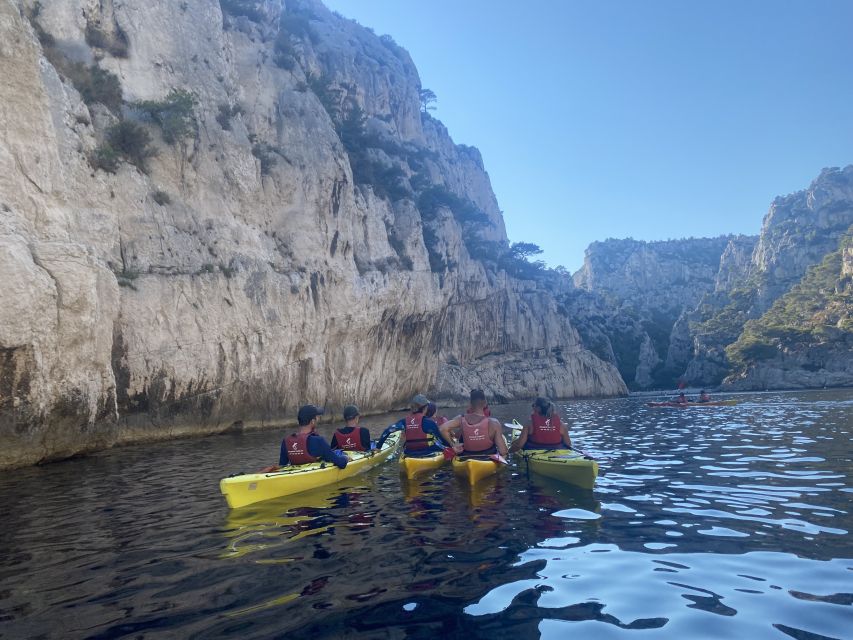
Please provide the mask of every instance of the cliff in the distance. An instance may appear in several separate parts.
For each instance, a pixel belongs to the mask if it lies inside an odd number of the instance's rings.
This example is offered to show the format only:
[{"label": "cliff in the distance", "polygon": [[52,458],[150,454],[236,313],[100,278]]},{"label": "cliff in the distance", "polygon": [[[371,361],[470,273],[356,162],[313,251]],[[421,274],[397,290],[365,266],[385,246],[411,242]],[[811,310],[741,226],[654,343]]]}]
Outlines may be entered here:
[{"label": "cliff in the distance", "polygon": [[509,249],[500,212],[477,149],[455,144],[441,124],[422,111],[418,73],[405,50],[314,2],[196,0],[136,3],[119,0],[0,0],[0,277],[4,283],[0,319],[0,467],[30,463],[126,441],[239,428],[291,418],[301,402],[388,408],[418,390],[432,388],[444,397],[457,397],[475,383],[496,396],[621,394],[626,389],[615,368],[589,352],[543,280]]},{"label": "cliff in the distance", "polygon": [[[820,263],[825,256],[837,250],[839,243],[853,221],[853,165],[842,169],[824,169],[808,188],[774,200],[764,218],[758,242],[746,261],[746,251],[741,251],[736,259],[738,276],[731,275],[690,314],[689,320],[694,342],[693,357],[685,374],[685,379],[694,384],[717,384],[731,373],[745,366],[745,361],[730,362],[726,348],[739,340],[749,322],[760,319],[778,299],[800,283],[809,268]],[[770,387],[801,387],[800,376],[791,373],[786,381],[782,376]],[[839,354],[844,352],[843,344],[838,343]]]},{"label": "cliff in the distance", "polygon": [[714,239],[643,243],[628,240],[593,243],[575,280],[585,291],[568,292],[564,300],[586,345],[600,356],[617,364],[625,380],[635,388],[670,387],[680,380],[699,387],[724,383],[731,388],[797,388],[853,384],[850,329],[851,306],[843,259],[849,249],[847,235],[853,220],[853,167],[824,169],[806,190],[774,199],[758,237],[739,236]]},{"label": "cliff in the distance", "polygon": [[776,300],[767,312],[757,319],[748,321],[738,339],[726,349],[733,371],[726,381],[728,387],[737,389],[806,388],[853,385],[853,225],[851,225],[837,250],[826,255],[820,263],[809,267],[803,279]]},{"label": "cliff in the distance", "polygon": [[704,295],[714,290],[719,272],[720,256],[730,242],[736,242],[737,238],[721,237],[650,242],[611,239],[591,244],[586,252],[584,265],[573,277],[578,290],[567,294],[564,301],[586,345],[601,357],[614,362],[628,385],[638,388],[669,386],[684,370],[690,358],[677,323],[685,312],[693,309]]}]

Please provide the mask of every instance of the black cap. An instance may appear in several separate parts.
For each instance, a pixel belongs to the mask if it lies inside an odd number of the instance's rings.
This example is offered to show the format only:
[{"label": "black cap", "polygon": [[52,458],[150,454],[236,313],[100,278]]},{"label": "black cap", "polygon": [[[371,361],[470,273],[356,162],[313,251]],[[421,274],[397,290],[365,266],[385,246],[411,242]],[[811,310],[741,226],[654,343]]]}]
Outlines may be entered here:
[{"label": "black cap", "polygon": [[351,404],[344,407],[343,410],[343,416],[344,420],[351,420],[360,415],[359,408],[355,405]]},{"label": "black cap", "polygon": [[470,393],[470,402],[482,401],[485,402],[486,398],[484,391],[481,389],[473,389]]},{"label": "black cap", "polygon": [[300,426],[304,426],[310,423],[315,418],[320,415],[324,414],[324,409],[319,408],[314,405],[303,405],[298,412],[298,421]]}]

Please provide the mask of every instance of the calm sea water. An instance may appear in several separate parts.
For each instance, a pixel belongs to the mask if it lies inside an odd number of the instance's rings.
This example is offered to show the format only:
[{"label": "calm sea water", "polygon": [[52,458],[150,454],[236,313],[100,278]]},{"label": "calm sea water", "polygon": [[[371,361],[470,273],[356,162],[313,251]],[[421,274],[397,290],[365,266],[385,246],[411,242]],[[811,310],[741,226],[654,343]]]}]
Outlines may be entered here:
[{"label": "calm sea water", "polygon": [[[638,399],[560,403],[578,444],[601,458],[602,472],[594,492],[576,490],[511,469],[471,490],[446,468],[417,482],[401,481],[393,462],[342,485],[229,513],[217,482],[231,471],[252,470],[276,460],[280,433],[264,432],[122,448],[83,458],[0,476],[0,638],[256,638],[287,637],[432,638],[798,638],[853,638],[853,551],[850,532],[853,390],[744,396],[738,406],[695,409],[649,409]],[[527,403],[494,408],[498,418],[526,417]],[[387,416],[367,420],[376,430],[393,420]]]}]

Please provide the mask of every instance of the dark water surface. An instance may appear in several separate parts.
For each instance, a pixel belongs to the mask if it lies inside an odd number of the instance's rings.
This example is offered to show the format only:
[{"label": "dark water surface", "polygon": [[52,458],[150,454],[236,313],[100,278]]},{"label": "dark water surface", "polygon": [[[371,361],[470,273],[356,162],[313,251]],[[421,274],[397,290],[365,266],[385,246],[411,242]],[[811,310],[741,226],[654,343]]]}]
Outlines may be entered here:
[{"label": "dark water surface", "polygon": [[[395,461],[339,486],[230,512],[218,492],[218,480],[231,471],[250,471],[276,460],[280,433],[262,432],[121,448],[85,458],[0,475],[0,638],[269,638],[274,637],[453,638],[798,638],[853,638],[853,554],[850,531],[853,390],[743,396],[739,406],[692,409],[649,409],[638,399],[560,403],[578,444],[603,459],[595,492],[576,490],[511,469],[471,491],[445,468],[418,482],[400,481]],[[504,420],[529,414],[528,404],[496,407],[495,415]],[[391,421],[385,416],[367,421],[377,428]]]}]

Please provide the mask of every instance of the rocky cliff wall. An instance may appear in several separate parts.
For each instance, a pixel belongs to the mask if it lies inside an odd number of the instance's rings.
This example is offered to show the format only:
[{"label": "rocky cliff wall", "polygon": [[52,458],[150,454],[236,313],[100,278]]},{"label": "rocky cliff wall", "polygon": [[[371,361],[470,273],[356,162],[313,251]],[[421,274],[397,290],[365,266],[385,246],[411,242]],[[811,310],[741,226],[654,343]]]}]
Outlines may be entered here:
[{"label": "rocky cliff wall", "polygon": [[[626,381],[636,387],[669,386],[680,379],[697,386],[718,385],[729,375],[726,384],[740,388],[784,388],[849,384],[849,338],[845,328],[850,312],[843,271],[846,246],[838,247],[853,220],[853,167],[824,169],[806,190],[775,199],[764,219],[760,236],[731,236],[717,239],[645,243],[627,240],[591,244],[583,267],[575,276],[575,282],[588,293],[570,293],[568,303],[584,343],[601,357],[617,364]],[[807,297],[815,310],[829,304],[827,291],[836,291],[832,300],[834,315],[818,312],[808,319],[791,311]],[[833,266],[818,269],[823,276],[808,275],[826,256],[835,256]],[[732,347],[737,352],[737,362],[729,360]]]},{"label": "rocky cliff wall", "polygon": [[[809,268],[820,263],[825,256],[837,250],[840,241],[853,220],[853,165],[842,169],[834,168],[824,169],[807,189],[774,200],[764,218],[759,238],[746,263],[745,258],[749,244],[733,248],[724,255],[719,286],[688,315],[694,340],[693,354],[684,377],[691,383],[704,385],[720,383],[732,370],[725,348],[739,340],[748,321],[760,319],[776,301],[800,282]],[[781,376],[775,384],[765,384],[773,387],[802,386],[799,382],[784,383]],[[734,269],[722,269],[726,263],[734,263]]]},{"label": "rocky cliff wall", "polygon": [[566,303],[586,344],[601,357],[611,356],[626,382],[634,388],[668,387],[684,370],[691,356],[691,341],[681,317],[717,286],[721,255],[729,244],[738,239],[727,237],[649,242],[611,239],[594,243],[587,249],[583,266],[574,276],[575,285],[587,294],[568,294]]},{"label": "rocky cliff wall", "polygon": [[733,370],[725,381],[727,387],[742,390],[777,388],[807,388],[853,385],[853,280],[846,262],[853,242],[853,224],[841,240],[839,248],[823,257],[820,263],[809,267],[801,280],[776,300],[770,308],[757,319],[748,321],[738,339],[725,349]]},{"label": "rocky cliff wall", "polygon": [[[558,395],[616,395],[626,390],[615,368],[589,352],[544,283],[511,278],[492,261],[471,258],[474,248],[501,251],[507,244],[503,221],[477,150],[454,144],[443,125],[420,112],[418,74],[405,50],[313,2],[154,2],[59,0],[48,3],[0,0],[0,278],[4,283],[0,311],[0,468],[25,464],[128,441],[243,428],[289,419],[302,402],[387,408],[416,391],[434,387],[450,398],[477,384],[505,398],[547,393]],[[169,136],[169,118],[144,118],[138,101],[165,101],[175,89],[188,92],[196,99],[188,132]],[[104,143],[123,144],[114,126],[131,121],[148,134],[153,155],[131,163],[124,153],[110,169]],[[104,95],[110,76],[114,74],[122,90],[118,105]]]}]

